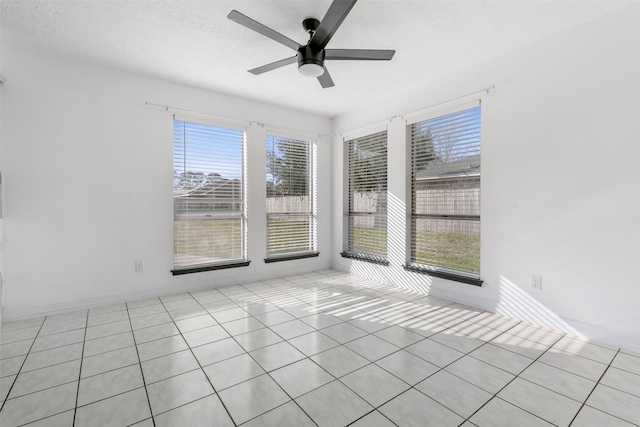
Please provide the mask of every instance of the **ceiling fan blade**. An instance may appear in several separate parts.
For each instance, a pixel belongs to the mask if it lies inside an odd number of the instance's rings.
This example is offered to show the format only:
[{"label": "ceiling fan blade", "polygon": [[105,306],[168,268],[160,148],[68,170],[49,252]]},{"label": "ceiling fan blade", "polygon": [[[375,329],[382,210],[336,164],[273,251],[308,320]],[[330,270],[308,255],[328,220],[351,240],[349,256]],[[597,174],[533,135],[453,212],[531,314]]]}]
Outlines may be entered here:
[{"label": "ceiling fan blade", "polygon": [[254,75],[258,75],[266,72],[271,71],[284,66],[298,62],[297,61],[297,56],[292,57],[284,59],[249,70],[248,71]]},{"label": "ceiling fan blade", "polygon": [[326,60],[391,60],[395,54],[395,50],[380,50],[358,49],[326,49],[325,52],[326,56],[325,57]]},{"label": "ceiling fan blade", "polygon": [[267,37],[292,49],[297,51],[300,47],[298,43],[268,27],[258,22],[235,10],[232,10],[227,17],[231,20],[240,24]]},{"label": "ceiling fan blade", "polygon": [[314,34],[310,42],[311,46],[317,49],[324,49],[327,44],[355,4],[357,0],[334,0]]},{"label": "ceiling fan blade", "polygon": [[323,88],[327,88],[335,86],[333,81],[326,67],[324,67],[324,72],[321,76],[317,77],[318,80]]}]

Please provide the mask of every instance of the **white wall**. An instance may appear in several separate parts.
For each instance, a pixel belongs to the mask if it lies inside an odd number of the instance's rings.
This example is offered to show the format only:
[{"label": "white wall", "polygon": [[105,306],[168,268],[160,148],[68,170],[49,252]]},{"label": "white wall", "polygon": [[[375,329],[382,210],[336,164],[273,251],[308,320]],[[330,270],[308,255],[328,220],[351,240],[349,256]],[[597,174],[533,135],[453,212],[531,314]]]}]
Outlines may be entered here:
[{"label": "white wall", "polygon": [[[330,265],[331,233],[319,232],[319,258],[265,264],[265,127],[253,123],[248,129],[248,193],[250,238],[248,246],[250,266],[174,277],[169,271],[173,268],[172,141],[172,115],[163,109],[146,106],[145,101],[281,127],[301,129],[319,134],[331,135],[331,120],[281,108],[28,50],[8,43],[3,43],[3,73],[9,80],[2,93],[2,163],[5,203],[5,320],[13,319],[149,295],[156,295],[207,286],[213,286],[324,268]],[[319,230],[329,230],[331,221],[330,175],[331,141],[328,135],[318,141]],[[135,273],[134,260],[144,260],[144,273]]]},{"label": "white wall", "polygon": [[[4,228],[2,216],[3,216],[2,201],[2,184],[1,180],[2,166],[2,141],[1,137],[2,117],[1,107],[2,101],[2,84],[0,84],[0,327],[3,323],[4,291],[4,261],[3,263],[4,255]],[[0,74],[2,71],[2,60],[1,37],[0,40]]]},{"label": "white wall", "polygon": [[[334,118],[334,132],[340,134],[387,120],[389,144],[389,268],[335,257],[333,267],[460,301],[464,303],[639,350],[640,346],[640,10],[638,4],[515,50],[423,86],[346,115]],[[404,114],[459,97],[495,84],[496,90],[474,96],[482,99],[482,257],[481,264],[482,288],[403,271],[406,189]],[[342,250],[344,176],[342,156],[343,139],[337,136],[333,144],[334,255]],[[533,291],[529,285],[532,273],[542,277],[542,291]]]}]

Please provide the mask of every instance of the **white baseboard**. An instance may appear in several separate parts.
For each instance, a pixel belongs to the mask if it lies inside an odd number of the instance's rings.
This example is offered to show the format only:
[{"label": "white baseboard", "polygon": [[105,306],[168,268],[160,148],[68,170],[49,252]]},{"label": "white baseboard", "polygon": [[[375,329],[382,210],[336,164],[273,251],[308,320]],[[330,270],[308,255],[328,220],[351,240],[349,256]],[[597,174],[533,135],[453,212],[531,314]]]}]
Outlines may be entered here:
[{"label": "white baseboard", "polygon": [[103,306],[162,296],[206,289],[216,288],[238,284],[270,279],[321,270],[330,269],[330,262],[310,267],[296,268],[287,268],[285,273],[275,271],[267,273],[255,274],[239,274],[236,278],[219,281],[214,284],[193,285],[193,284],[175,286],[144,292],[134,292],[68,301],[60,303],[39,305],[21,308],[5,307],[1,322],[6,323],[13,321],[35,318],[61,313],[88,309]]}]

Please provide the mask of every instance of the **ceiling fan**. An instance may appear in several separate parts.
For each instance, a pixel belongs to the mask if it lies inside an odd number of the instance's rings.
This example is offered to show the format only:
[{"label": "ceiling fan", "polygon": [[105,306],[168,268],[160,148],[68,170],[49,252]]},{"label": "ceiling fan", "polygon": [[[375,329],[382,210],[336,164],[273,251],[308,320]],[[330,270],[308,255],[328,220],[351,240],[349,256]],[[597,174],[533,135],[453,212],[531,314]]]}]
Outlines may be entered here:
[{"label": "ceiling fan", "polygon": [[309,40],[306,45],[301,45],[287,37],[235,10],[229,13],[228,18],[242,25],[290,48],[297,52],[296,56],[277,61],[248,71],[253,74],[258,75],[297,62],[299,71],[302,75],[317,78],[323,88],[333,87],[334,83],[325,65],[325,60],[391,60],[396,50],[348,49],[324,49],[355,4],[357,0],[334,0],[329,8],[322,21],[312,18],[303,19],[302,26],[310,36]]}]

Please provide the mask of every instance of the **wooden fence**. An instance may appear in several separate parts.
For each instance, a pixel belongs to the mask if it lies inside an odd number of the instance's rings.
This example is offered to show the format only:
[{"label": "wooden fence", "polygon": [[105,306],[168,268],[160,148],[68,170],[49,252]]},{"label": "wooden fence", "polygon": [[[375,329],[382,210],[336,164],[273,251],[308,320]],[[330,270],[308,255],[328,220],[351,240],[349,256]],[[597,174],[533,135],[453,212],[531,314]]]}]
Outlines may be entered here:
[{"label": "wooden fence", "polygon": [[[480,187],[462,188],[444,188],[435,186],[429,187],[416,190],[416,204],[415,213],[420,214],[432,214],[480,216]],[[352,226],[359,228],[386,228],[387,224],[385,220],[377,219],[375,214],[379,209],[383,210],[387,208],[387,195],[373,192],[357,192],[353,195],[352,212],[370,213],[372,215],[354,216]],[[444,234],[451,234],[478,237],[480,233],[479,221],[461,221],[442,219],[417,219],[415,225],[415,231],[422,232],[429,230]],[[310,201],[308,196],[285,196],[267,198],[267,213],[292,212],[310,212]]]},{"label": "wooden fence", "polygon": [[[479,216],[480,212],[479,188],[446,189],[440,188],[417,189],[415,200],[415,214],[433,214]],[[352,226],[362,228],[379,228],[387,225],[379,220],[376,223],[375,211],[387,208],[386,194],[374,193],[354,193],[351,210],[355,212],[372,213],[372,215],[362,216],[354,216]],[[479,221],[465,221],[425,219],[417,219],[415,225],[415,231],[422,232],[429,230],[444,234],[452,234],[477,237],[480,235]]]},{"label": "wooden fence", "polygon": [[267,197],[266,202],[267,213],[295,212],[308,213],[311,209],[310,201],[308,196],[281,196],[279,197]]}]

